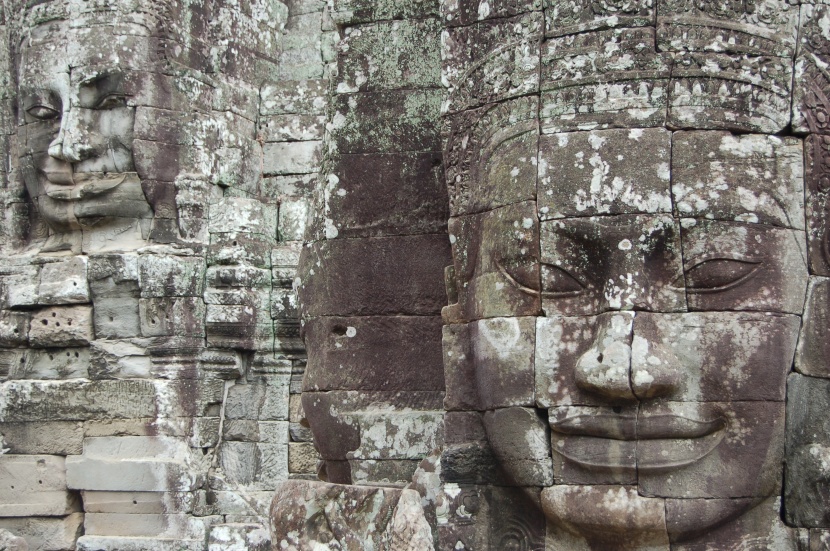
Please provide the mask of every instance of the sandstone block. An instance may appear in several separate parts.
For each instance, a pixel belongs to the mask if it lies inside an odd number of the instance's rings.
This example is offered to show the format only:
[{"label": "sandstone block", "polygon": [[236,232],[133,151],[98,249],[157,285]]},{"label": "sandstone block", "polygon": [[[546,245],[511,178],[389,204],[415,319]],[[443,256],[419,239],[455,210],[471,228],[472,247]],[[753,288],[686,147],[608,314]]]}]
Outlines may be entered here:
[{"label": "sandstone block", "polygon": [[[450,109],[454,111],[491,102],[495,100],[523,95],[539,90],[539,40],[544,23],[544,15],[538,11],[503,19],[487,20],[462,27],[451,27],[446,31],[442,41],[444,58],[453,61],[442,66],[442,77],[448,82],[453,96]],[[501,55],[489,56],[481,63],[482,53],[499,49]]]},{"label": "sandstone block", "polygon": [[[669,55],[655,50],[655,30],[651,26],[631,29],[611,29],[558,37],[544,43],[542,51],[541,90],[541,120],[543,132],[550,133],[611,128],[637,128],[662,126],[666,121],[671,61]],[[589,63],[596,70],[584,71],[580,68]],[[636,58],[632,59],[627,52],[638,51]]]},{"label": "sandstone block", "polygon": [[773,134],[783,129],[790,122],[793,67],[791,62],[782,57],[702,52],[686,52],[675,56],[672,71],[667,122],[673,126],[703,129],[724,129]]},{"label": "sandstone block", "polygon": [[88,260],[86,256],[77,256],[67,260],[44,264],[40,272],[40,280],[38,288],[38,304],[51,305],[85,303],[90,302],[90,290],[87,280],[87,272]]},{"label": "sandstone block", "polygon": [[100,536],[90,535],[84,535],[77,540],[76,551],[99,551],[103,549],[123,551],[203,551],[205,543],[204,538],[194,539],[170,538],[142,537]]},{"label": "sandstone block", "polygon": [[325,116],[313,115],[284,114],[261,117],[259,124],[259,136],[266,142],[277,142],[300,141],[322,140],[324,136],[325,124]]},{"label": "sandstone block", "polygon": [[370,0],[334,0],[331,16],[334,21],[341,24],[349,23],[356,24],[360,23],[393,19],[399,19],[420,18],[438,15],[438,4],[428,0],[407,0],[385,3],[380,3]]},{"label": "sandstone block", "polygon": [[301,473],[305,473],[316,474],[317,468],[317,464],[320,459],[319,455],[311,442],[288,442],[288,469],[290,474]]},{"label": "sandstone block", "polygon": [[83,501],[85,513],[149,514],[162,514],[166,515],[192,512],[196,494],[185,492],[172,493],[166,492],[114,492],[82,491]]},{"label": "sandstone block", "polygon": [[436,87],[440,85],[440,27],[437,19],[385,21],[362,26],[358,28],[347,28],[339,47],[343,53],[338,58],[338,67],[336,92],[340,94],[383,89]]},{"label": "sandstone block", "polygon": [[25,345],[27,341],[30,321],[28,312],[5,311],[0,311],[0,346],[4,346],[11,347]]},{"label": "sandstone block", "polygon": [[210,207],[210,213],[209,232],[214,233],[220,233],[237,232],[262,234],[268,236],[274,236],[277,217],[277,212],[275,207],[261,202],[257,200],[238,197],[227,197],[211,202]]},{"label": "sandstone block", "polygon": [[23,353],[25,362],[18,362],[18,369],[13,371],[12,378],[25,379],[51,379],[56,380],[61,379],[84,378],[88,377],[90,362],[90,348],[63,348],[31,349]]},{"label": "sandstone block", "polygon": [[[678,221],[667,215],[623,215],[613,217],[605,216],[570,218],[541,223],[541,247],[543,307],[547,314],[588,315],[621,308],[668,312],[681,312],[686,310],[686,296],[683,288],[674,283],[682,280],[686,248],[681,249],[681,228]],[[622,274],[631,274],[630,279]],[[614,278],[613,285],[607,282]]]},{"label": "sandstone block", "polygon": [[[298,291],[306,316],[389,315],[413,315],[438,314],[447,300],[443,280],[444,267],[450,262],[449,244],[446,237],[440,234],[366,239],[335,239],[317,243],[302,252],[308,258],[300,264],[306,268],[306,273],[300,275],[302,282]],[[313,274],[309,271],[319,260],[325,268],[318,268]],[[362,283],[370,280],[374,282],[371,289]]]},{"label": "sandstone block", "polygon": [[98,340],[93,342],[91,349],[90,378],[97,379],[122,378],[150,378],[152,374],[152,360],[147,354],[146,347],[139,342],[123,340]]},{"label": "sandstone block", "polygon": [[139,299],[131,297],[101,297],[94,300],[93,320],[95,333],[98,338],[128,338],[140,336]]},{"label": "sandstone block", "polygon": [[496,317],[540,315],[541,309],[540,293],[535,291],[540,288],[539,251],[539,225],[536,213],[535,202],[521,202],[492,210],[485,213],[450,218],[449,231],[453,254],[454,285],[458,292],[458,303],[449,308],[456,310],[454,322]]},{"label": "sandstone block", "polygon": [[82,346],[87,345],[94,337],[91,306],[56,306],[38,310],[32,314],[29,330],[29,341],[33,347],[49,347]]},{"label": "sandstone block", "polygon": [[549,436],[549,429],[535,411],[528,408],[510,407],[486,412],[483,419],[487,434],[501,436],[490,439],[494,453],[502,464],[511,465],[510,472],[516,486],[549,486],[553,484],[554,471],[550,453]]},{"label": "sandstone block", "polygon": [[491,409],[518,406],[534,406],[535,340],[535,317],[485,318],[472,323],[470,330],[471,346],[475,364],[477,393],[482,409]]},{"label": "sandstone block", "polygon": [[24,454],[75,455],[81,453],[84,433],[81,423],[70,421],[45,421],[43,422],[6,422],[0,423],[0,433],[6,446],[12,454]]},{"label": "sandstone block", "polygon": [[340,153],[352,153],[430,151],[440,150],[439,129],[440,107],[444,91],[436,88],[414,91],[400,90],[335,95],[332,101],[334,143]]},{"label": "sandstone block", "polygon": [[[804,307],[804,299],[808,281],[807,246],[804,232],[759,224],[711,220],[696,220],[682,224],[683,263],[686,274],[686,287],[689,310],[742,310],[801,314]],[[721,254],[726,249],[732,254],[722,263],[709,263],[715,251]],[[711,271],[729,269],[729,278],[713,276]],[[730,285],[744,276],[748,279],[745,285]],[[740,258],[749,258],[752,262],[742,262]]]},{"label": "sandstone block", "polygon": [[675,203],[676,215],[720,220],[754,222],[804,230],[804,173],[803,149],[801,141],[793,138],[782,138],[754,134],[738,136],[725,132],[687,131],[673,133],[671,159],[672,193]]},{"label": "sandstone block", "polygon": [[433,450],[443,445],[443,412],[438,411],[392,412],[355,411],[347,416],[356,423],[360,436],[360,446],[348,453],[346,458],[353,459],[380,460],[420,460]]},{"label": "sandstone block", "polygon": [[[440,336],[441,319],[436,316],[387,316],[327,317],[309,319],[305,327],[309,358],[304,380],[304,390],[335,390],[340,389],[357,390],[443,390]],[[395,373],[394,377],[389,370],[393,365]],[[331,366],[340,366],[335,371]]]},{"label": "sandstone block", "polygon": [[613,130],[578,132],[547,135],[540,138],[538,207],[542,219],[549,219],[606,214],[671,213],[672,202],[669,181],[669,164],[672,159],[672,134],[664,129]]},{"label": "sandstone block", "polygon": [[72,456],[67,459],[67,486],[74,489],[108,491],[187,492],[197,488],[204,476],[187,444],[183,439],[158,436],[123,436],[119,437],[108,437],[86,438],[84,442],[84,453],[80,456]]},{"label": "sandstone block", "polygon": [[149,337],[172,336],[189,336],[200,337],[205,335],[204,323],[205,313],[205,307],[204,300],[200,297],[190,296],[192,297],[168,298],[157,298],[139,299],[139,317],[142,336]]},{"label": "sandstone block", "polygon": [[222,468],[223,479],[228,489],[242,486],[251,490],[273,490],[279,482],[288,479],[288,443],[271,444],[247,442],[224,442],[220,449],[219,463]]},{"label": "sandstone block", "polygon": [[[444,231],[447,217],[447,194],[441,171],[442,156],[437,152],[419,153],[386,153],[342,155],[337,159],[336,167],[328,177],[326,187],[331,189],[326,198],[329,215],[340,237],[363,237],[421,233],[438,233]],[[389,203],[390,197],[394,197],[394,204]]]},{"label": "sandstone block", "polygon": [[0,496],[0,517],[59,517],[81,510],[77,494],[67,491],[65,461],[63,457],[43,455],[16,455],[6,454],[0,456],[0,487],[4,488]]},{"label": "sandstone block", "polygon": [[[782,473],[781,465],[784,457],[784,402],[749,401],[745,402],[669,402],[662,404],[651,403],[641,407],[637,425],[638,435],[652,434],[669,436],[663,440],[639,438],[637,448],[638,491],[640,495],[673,498],[737,498],[770,496],[780,492]],[[699,422],[707,435],[692,440],[670,437],[678,432],[677,426],[685,419]],[[663,466],[672,462],[678,463],[699,457],[699,459],[676,471],[664,471]]]},{"label": "sandstone block", "polygon": [[[350,541],[359,541],[369,543],[376,549],[400,549],[429,551],[433,549],[431,532],[420,507],[420,499],[414,490],[399,490],[384,488],[370,488],[301,481],[287,481],[279,486],[271,507],[271,533],[274,542],[281,542],[284,549],[295,550],[306,548],[313,541],[330,541],[343,545]],[[330,527],[333,520],[311,525],[302,521],[306,513],[299,512],[321,510],[326,518],[330,509],[324,505],[336,502],[339,518],[347,519],[342,529],[334,533]]]},{"label": "sandstone block", "polygon": [[200,257],[194,257],[158,254],[144,254],[139,257],[139,281],[142,298],[169,297],[192,297],[199,296],[203,293],[205,268],[204,259]]},{"label": "sandstone block", "polygon": [[827,338],[827,328],[830,321],[830,279],[821,277],[811,277],[808,287],[804,315],[795,358],[795,367],[797,371],[805,375],[816,377],[830,378],[830,368],[826,359],[830,356],[830,345]]},{"label": "sandstone block", "polygon": [[191,416],[204,415],[211,405],[221,402],[223,391],[223,380],[121,380],[106,381],[65,381],[57,382],[31,381],[11,381],[3,384],[4,402],[0,404],[0,416],[8,422],[89,420],[94,419],[147,419],[179,417],[185,411]]},{"label": "sandstone block", "polygon": [[788,377],[787,398],[787,429],[786,456],[787,465],[784,498],[786,520],[794,525],[813,528],[826,527],[830,521],[828,505],[830,501],[830,489],[825,472],[825,466],[830,457],[830,421],[823,415],[819,413],[826,404],[830,395],[830,380],[793,373]]},{"label": "sandstone block", "polygon": [[261,99],[260,106],[260,114],[265,115],[290,114],[312,114],[321,115],[325,113],[327,84],[327,80],[301,80],[297,81],[282,81],[265,85],[260,92]]},{"label": "sandstone block", "polygon": [[444,131],[446,138],[444,157],[445,170],[444,175],[449,193],[451,214],[455,216],[484,211],[522,201],[535,199],[537,195],[536,185],[538,166],[539,125],[538,120],[539,101],[537,97],[529,96],[454,114],[446,119]]},{"label": "sandstone block", "polygon": [[810,272],[813,275],[830,276],[830,194],[830,158],[827,153],[830,149],[830,136],[810,135],[804,141],[806,204],[807,234]]},{"label": "sandstone block", "polygon": [[83,513],[73,513],[64,517],[24,517],[0,518],[0,529],[7,530],[27,541],[29,551],[62,551],[75,548],[76,541],[83,531],[83,525],[84,517]]},{"label": "sandstone block", "polygon": [[7,530],[0,530],[0,548],[2,548],[6,551],[28,551],[29,548],[28,544],[24,538],[16,536]]},{"label": "sandstone block", "polygon": [[263,154],[264,158],[263,173],[269,175],[281,175],[290,174],[313,173],[318,171],[322,160],[322,143],[319,139],[301,142],[276,142],[266,143],[263,147]]},{"label": "sandstone block", "polygon": [[121,513],[94,513],[86,512],[84,520],[84,535],[89,536],[112,536],[138,538],[178,539],[182,540],[206,538],[212,518],[199,518],[186,514]]},{"label": "sandstone block", "polygon": [[212,526],[210,532],[208,542],[208,551],[225,551],[231,549],[236,549],[248,551],[271,551],[270,533],[266,527],[260,524],[225,523]]},{"label": "sandstone block", "polygon": [[288,382],[284,377],[269,377],[264,381],[247,384],[236,384],[229,389],[225,406],[225,414],[227,420],[244,419],[263,421],[285,421],[288,417],[288,397],[289,393]]}]

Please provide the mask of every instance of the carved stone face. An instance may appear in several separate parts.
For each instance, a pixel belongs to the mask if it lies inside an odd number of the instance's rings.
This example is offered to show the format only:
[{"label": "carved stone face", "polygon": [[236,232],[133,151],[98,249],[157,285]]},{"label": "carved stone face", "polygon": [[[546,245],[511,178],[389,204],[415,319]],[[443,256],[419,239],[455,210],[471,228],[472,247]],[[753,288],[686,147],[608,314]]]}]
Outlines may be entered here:
[{"label": "carved stone face", "polygon": [[532,174],[530,183],[512,182],[502,206],[459,208],[450,223],[458,302],[448,310],[451,323],[460,323],[475,376],[478,402],[489,442],[511,485],[541,490],[540,505],[550,523],[580,549],[624,539],[634,546],[664,546],[709,532],[780,492],[783,454],[785,382],[793,362],[808,278],[803,204],[802,143],[796,139],[713,131],[673,132],[658,128],[538,135],[538,157],[531,152],[502,156],[503,171],[491,167],[499,147],[481,148],[479,179],[498,174]]},{"label": "carved stone face", "polygon": [[144,195],[133,162],[133,132],[135,108],[129,104],[130,95],[125,84],[132,70],[139,69],[151,49],[150,38],[139,36],[114,37],[91,28],[76,28],[67,22],[53,22],[34,27],[21,45],[19,72],[19,96],[21,164],[27,189],[49,230],[50,235],[43,251],[106,249],[108,241],[117,242],[120,248],[142,242],[148,232],[152,211]]}]

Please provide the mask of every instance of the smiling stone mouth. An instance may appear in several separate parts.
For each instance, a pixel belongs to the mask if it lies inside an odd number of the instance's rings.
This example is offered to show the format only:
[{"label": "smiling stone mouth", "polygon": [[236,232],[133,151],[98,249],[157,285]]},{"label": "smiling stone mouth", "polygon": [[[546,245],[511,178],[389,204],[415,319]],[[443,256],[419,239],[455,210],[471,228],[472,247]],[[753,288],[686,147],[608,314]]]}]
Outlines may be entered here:
[{"label": "smiling stone mouth", "polygon": [[68,185],[65,183],[51,183],[46,186],[46,195],[55,200],[66,201],[77,201],[104,194],[112,190],[122,184],[132,173],[105,174],[101,173],[82,174],[75,174],[73,185]]},{"label": "smiling stone mouth", "polygon": [[653,472],[677,469],[691,464],[701,459],[713,451],[723,439],[727,422],[722,416],[706,420],[666,414],[647,416],[601,415],[577,415],[553,422],[551,426],[556,444],[552,446],[553,451],[570,461],[592,470],[634,470]]}]

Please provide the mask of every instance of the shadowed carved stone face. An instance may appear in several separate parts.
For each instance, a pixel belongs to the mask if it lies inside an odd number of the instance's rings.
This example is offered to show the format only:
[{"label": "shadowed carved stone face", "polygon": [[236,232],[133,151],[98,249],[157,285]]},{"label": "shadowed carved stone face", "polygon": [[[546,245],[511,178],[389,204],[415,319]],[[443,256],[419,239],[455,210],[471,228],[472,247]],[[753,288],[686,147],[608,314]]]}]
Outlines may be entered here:
[{"label": "shadowed carved stone face", "polygon": [[145,197],[133,163],[133,132],[135,108],[128,103],[130,95],[125,84],[131,70],[139,69],[140,62],[148,56],[151,46],[149,38],[139,36],[121,36],[114,39],[91,28],[77,28],[69,22],[52,22],[35,27],[22,42],[19,69],[19,108],[21,119],[21,162],[27,189],[49,229],[50,235],[43,252],[66,250],[104,250],[116,243],[118,248],[136,246],[146,239],[153,213]]},{"label": "shadowed carved stone face", "polygon": [[[70,22],[52,22],[35,27],[21,45],[20,72],[21,160],[26,187],[49,229],[50,236],[43,251],[106,249],[116,235],[119,248],[142,242],[147,236],[152,215],[133,164],[133,128],[136,108],[130,106],[125,81],[130,69],[137,69],[142,58],[147,56],[150,44],[146,37],[107,37],[91,28],[74,28]],[[78,243],[83,233],[85,243]]]},{"label": "shadowed carved stone face", "polygon": [[802,143],[799,139],[715,131],[672,132],[660,129],[583,131],[544,135],[532,131],[503,141],[510,154],[499,156],[499,146],[484,147],[471,186],[501,185],[489,211],[475,205],[450,220],[457,302],[444,315],[456,328],[444,349],[465,350],[470,360],[449,360],[448,394],[452,395],[452,369],[469,369],[475,375],[475,388],[489,443],[511,485],[542,492],[539,503],[560,542],[571,541],[575,550],[625,539],[634,548],[661,548],[713,530],[780,492],[783,454],[785,381],[793,362],[808,277],[803,202]]}]

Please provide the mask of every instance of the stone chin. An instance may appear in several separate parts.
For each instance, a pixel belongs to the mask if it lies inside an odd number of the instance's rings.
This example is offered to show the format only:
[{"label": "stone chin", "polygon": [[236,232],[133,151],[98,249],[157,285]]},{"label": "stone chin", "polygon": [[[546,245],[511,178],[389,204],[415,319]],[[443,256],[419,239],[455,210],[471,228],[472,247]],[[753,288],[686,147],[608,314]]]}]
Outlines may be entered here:
[{"label": "stone chin", "polygon": [[42,195],[38,199],[38,205],[44,220],[50,229],[50,235],[40,252],[89,252],[131,249],[143,246],[148,238],[153,212],[143,192],[141,182],[136,173],[128,172],[119,174],[75,174],[74,185],[63,185],[47,184]]}]

